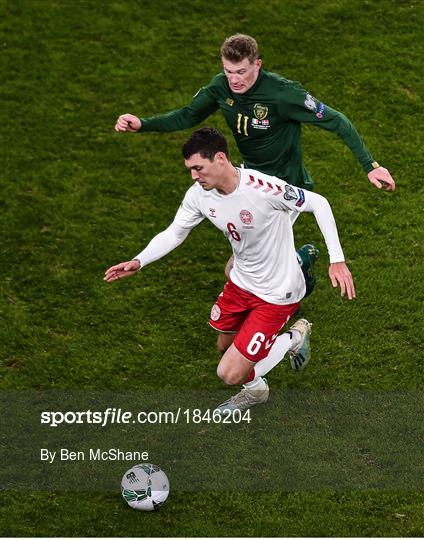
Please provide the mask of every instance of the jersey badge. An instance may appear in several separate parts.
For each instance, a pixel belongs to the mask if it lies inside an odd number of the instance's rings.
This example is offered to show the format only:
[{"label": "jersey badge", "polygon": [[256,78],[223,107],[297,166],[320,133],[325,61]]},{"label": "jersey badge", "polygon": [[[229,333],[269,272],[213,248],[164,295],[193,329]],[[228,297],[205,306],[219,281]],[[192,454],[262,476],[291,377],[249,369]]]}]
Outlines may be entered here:
[{"label": "jersey badge", "polygon": [[216,214],[216,210],[213,208],[209,208],[209,217],[215,218],[217,217]]},{"label": "jersey badge", "polygon": [[265,130],[271,127],[268,119],[260,120],[259,120],[256,118],[252,118],[251,123],[252,127],[256,129],[260,129]]},{"label": "jersey badge", "polygon": [[285,188],[284,199],[288,201],[298,199],[298,197],[294,189],[291,185],[288,184],[284,186]]},{"label": "jersey badge", "polygon": [[306,95],[306,99],[304,102],[305,107],[314,112],[317,110],[317,106],[315,98],[310,94],[308,92]]},{"label": "jersey badge", "polygon": [[322,119],[324,114],[325,106],[323,103],[319,103],[318,108],[316,113],[316,117],[320,119]]},{"label": "jersey badge", "polygon": [[241,220],[243,224],[248,225],[250,225],[251,224],[253,220],[253,216],[250,211],[246,210],[241,210],[239,215]]},{"label": "jersey badge", "polygon": [[216,321],[220,318],[221,314],[221,311],[218,305],[216,304],[214,304],[211,310],[210,318],[212,321]]},{"label": "jersey badge", "polygon": [[264,120],[267,116],[269,111],[267,106],[258,103],[254,105],[253,110],[255,117],[259,120]]},{"label": "jersey badge", "polygon": [[305,201],[305,195],[303,190],[299,188],[297,188],[299,193],[299,196],[297,201],[295,204],[295,206],[300,208],[304,203]]},{"label": "jersey badge", "polygon": [[233,106],[234,104],[234,100],[230,98],[227,98],[225,103],[230,106]]}]

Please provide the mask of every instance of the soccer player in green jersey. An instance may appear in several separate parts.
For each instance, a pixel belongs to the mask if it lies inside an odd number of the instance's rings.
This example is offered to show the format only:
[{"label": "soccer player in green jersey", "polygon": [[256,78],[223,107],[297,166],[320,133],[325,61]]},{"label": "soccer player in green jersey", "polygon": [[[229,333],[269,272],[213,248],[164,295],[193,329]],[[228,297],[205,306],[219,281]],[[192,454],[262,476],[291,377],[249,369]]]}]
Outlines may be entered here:
[{"label": "soccer player in green jersey", "polygon": [[169,113],[148,118],[139,118],[129,113],[119,116],[115,127],[116,131],[143,132],[154,131],[167,132],[185,129],[199,124],[219,108],[222,110],[228,125],[232,131],[246,167],[256,169],[267,174],[274,175],[294,185],[308,189],[312,187],[312,179],[302,163],[301,136],[301,124],[305,122],[338,134],[351,150],[368,175],[370,181],[378,188],[384,187],[389,191],[395,190],[395,184],[389,172],[374,160],[352,123],[341,113],[331,108],[309,94],[299,83],[263,69],[256,41],[251,36],[237,34],[226,39],[221,48],[223,71],[214,77],[208,85],[200,89],[189,104]]},{"label": "soccer player in green jersey", "polygon": [[[389,191],[395,190],[395,184],[389,172],[374,160],[352,123],[342,114],[309,94],[299,83],[263,69],[257,44],[253,37],[242,34],[237,34],[226,39],[221,48],[223,71],[214,77],[209,84],[198,91],[188,105],[168,113],[143,119],[128,113],[118,117],[115,131],[142,132],[154,131],[163,132],[176,131],[192,127],[200,123],[220,107],[233,134],[246,167],[255,169],[267,174],[276,176],[293,185],[308,189],[313,189],[312,180],[302,161],[301,138],[301,123],[311,124],[339,135],[355,156],[366,172],[371,183],[380,189],[384,186]],[[307,295],[312,290],[315,283],[312,266],[319,251],[309,244],[298,250],[307,284]],[[227,276],[231,265],[231,259],[226,269]],[[292,223],[298,215],[293,212]]]}]

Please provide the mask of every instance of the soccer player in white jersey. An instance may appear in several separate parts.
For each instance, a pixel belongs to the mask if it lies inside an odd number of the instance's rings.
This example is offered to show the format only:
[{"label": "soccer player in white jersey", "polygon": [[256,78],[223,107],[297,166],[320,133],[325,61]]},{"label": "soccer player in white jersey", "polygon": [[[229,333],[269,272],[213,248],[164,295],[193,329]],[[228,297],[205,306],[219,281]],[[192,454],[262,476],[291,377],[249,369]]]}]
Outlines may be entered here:
[{"label": "soccer player in white jersey", "polygon": [[330,258],[329,275],[333,287],[340,287],[341,295],[353,300],[355,292],[352,276],[345,263],[331,207],[324,197],[251,169],[240,169],[233,166],[229,158],[227,141],[216,129],[202,128],[193,133],[182,149],[186,167],[190,170],[194,184],[188,191],[171,225],[152,239],[148,246],[132,260],[113,266],[106,271],[104,279],[109,282],[132,275],[148,264],[164,256],[183,242],[191,230],[206,218],[225,234],[233,249],[234,263],[229,278],[211,311],[210,325],[219,332],[217,345],[222,354],[217,371],[218,376],[228,385],[244,384],[242,390],[217,408],[216,412],[243,410],[268,400],[269,390],[265,375],[279,363],[288,352],[293,369],[303,369],[310,358],[310,343],[311,323],[303,319],[298,320],[288,331],[279,335],[281,329],[296,312],[305,293],[305,282],[295,251],[290,211],[312,212],[324,237]]}]

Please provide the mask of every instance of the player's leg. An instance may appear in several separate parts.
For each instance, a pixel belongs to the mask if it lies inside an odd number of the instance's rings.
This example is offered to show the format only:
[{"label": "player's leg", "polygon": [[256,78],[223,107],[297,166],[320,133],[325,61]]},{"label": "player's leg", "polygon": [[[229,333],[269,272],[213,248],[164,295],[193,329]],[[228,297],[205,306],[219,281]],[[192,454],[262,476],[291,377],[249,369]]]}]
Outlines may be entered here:
[{"label": "player's leg", "polygon": [[[245,381],[252,370],[253,362],[245,357],[232,343],[237,333],[250,313],[249,307],[253,298],[259,300],[252,294],[242,290],[230,281],[225,284],[223,291],[212,308],[209,322],[212,327],[220,332],[217,343],[218,350],[223,354],[217,370],[219,376],[228,384],[236,384]],[[253,402],[265,402],[268,398],[268,387],[266,382],[261,378],[253,394]],[[237,400],[238,407],[243,409],[252,406],[251,400],[252,396],[242,391]],[[257,389],[265,391],[265,395],[254,395]]]},{"label": "player's leg", "polygon": [[234,342],[223,356],[217,370],[218,376],[227,384],[231,385],[244,383],[241,391],[217,407],[216,412],[222,412],[230,410],[244,410],[257,404],[266,402],[269,395],[268,382],[262,377],[280,362],[288,351],[297,352],[303,339],[300,331],[294,328],[279,337],[277,333],[298,308],[298,304],[292,304],[288,306],[278,306],[265,302],[252,295],[255,306],[250,312],[237,335]]},{"label": "player's leg", "polygon": [[281,305],[270,304],[259,299],[258,304],[249,314],[234,341],[235,347],[254,363],[247,379],[248,383],[259,377],[266,375],[272,369],[284,358],[286,352],[295,350],[302,338],[298,330],[292,328],[283,334],[279,335],[281,329],[298,309],[299,304]]},{"label": "player's leg", "polygon": [[232,343],[222,357],[217,368],[217,375],[226,385],[235,385],[245,382],[254,366],[254,362],[247,359]]},{"label": "player's leg", "polygon": [[220,353],[224,354],[233,342],[236,334],[236,332],[220,332],[217,339],[217,347]]},{"label": "player's leg", "polygon": [[296,371],[300,371],[304,369],[310,360],[311,353],[309,337],[312,330],[312,324],[305,319],[298,319],[290,328],[288,334],[294,335],[294,339],[298,338],[296,343],[293,343],[289,350],[289,356],[292,369]]},{"label": "player's leg", "polygon": [[308,363],[311,355],[310,350],[310,342],[309,337],[311,333],[312,325],[305,319],[299,319],[284,333],[277,338],[267,357],[255,364],[255,377],[261,377],[265,375],[281,362],[287,352],[289,356],[292,369],[296,371],[300,371],[304,369]]},{"label": "player's leg", "polygon": [[248,310],[246,302],[246,297],[247,293],[238,288],[229,280],[225,285],[222,292],[218,297],[216,302],[211,309],[209,324],[213,328],[219,332],[217,340],[217,347],[220,353],[224,354],[233,342],[236,334],[241,327],[248,314]]},{"label": "player's leg", "polygon": [[313,244],[304,244],[297,252],[298,261],[301,267],[304,277],[306,286],[306,290],[305,297],[309,296],[312,292],[314,290],[317,278],[314,272],[314,264],[319,256],[320,252]]},{"label": "player's leg", "polygon": [[[236,410],[243,411],[255,405],[264,403],[268,400],[269,394],[269,389],[266,379],[259,377],[254,377],[254,363],[245,356],[232,344],[223,356],[218,366],[217,371],[218,376],[228,385],[234,385],[244,383],[242,390],[221,404],[215,409],[214,413],[223,413],[228,411],[232,412]],[[253,372],[253,380],[251,375]]]}]

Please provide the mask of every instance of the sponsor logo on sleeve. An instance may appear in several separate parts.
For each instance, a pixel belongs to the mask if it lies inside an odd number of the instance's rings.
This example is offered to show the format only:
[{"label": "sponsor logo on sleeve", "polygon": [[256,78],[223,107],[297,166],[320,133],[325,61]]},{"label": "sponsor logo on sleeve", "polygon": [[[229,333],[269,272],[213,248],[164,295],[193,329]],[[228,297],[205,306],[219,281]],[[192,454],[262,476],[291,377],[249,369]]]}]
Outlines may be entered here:
[{"label": "sponsor logo on sleeve", "polygon": [[298,199],[298,197],[295,190],[291,185],[287,184],[283,187],[285,188],[284,199],[288,201]]},{"label": "sponsor logo on sleeve", "polygon": [[311,94],[307,93],[306,96],[306,98],[304,102],[305,107],[314,112],[317,110],[317,104],[315,99]]},{"label": "sponsor logo on sleeve", "polygon": [[284,199],[288,201],[292,200],[296,200],[295,206],[299,208],[304,204],[305,200],[305,195],[303,190],[299,188],[295,189],[292,185],[287,184],[283,187],[285,188]]},{"label": "sponsor logo on sleeve", "polygon": [[297,188],[299,195],[297,202],[296,201],[295,206],[300,208],[304,203],[305,201],[305,195],[303,190],[299,188]]},{"label": "sponsor logo on sleeve", "polygon": [[316,113],[316,117],[320,119],[323,118],[325,109],[325,105],[323,103],[319,103],[318,106],[317,112]]}]

